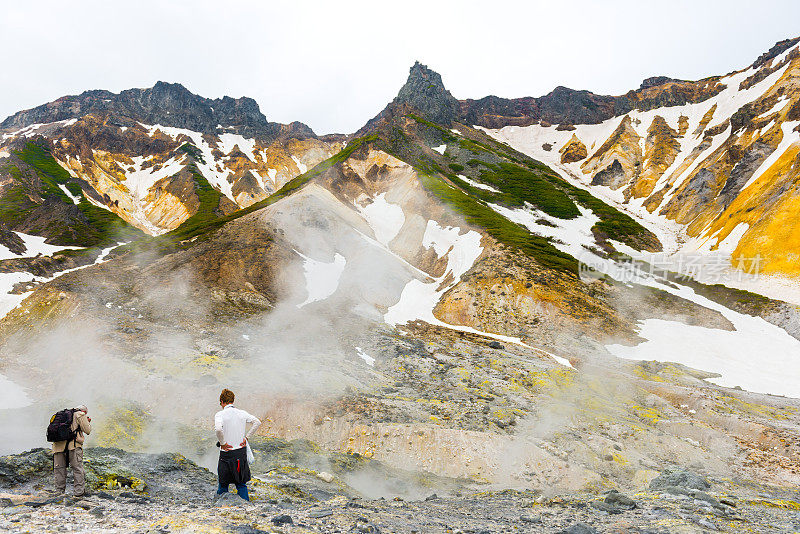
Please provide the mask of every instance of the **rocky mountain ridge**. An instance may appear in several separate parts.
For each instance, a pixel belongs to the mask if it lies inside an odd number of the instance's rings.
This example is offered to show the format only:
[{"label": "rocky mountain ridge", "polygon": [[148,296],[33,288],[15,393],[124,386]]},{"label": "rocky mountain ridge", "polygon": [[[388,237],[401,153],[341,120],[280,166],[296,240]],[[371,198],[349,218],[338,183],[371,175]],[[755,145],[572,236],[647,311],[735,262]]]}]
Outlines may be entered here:
[{"label": "rocky mountain ridge", "polygon": [[[644,80],[639,88],[619,96],[599,95],[586,90],[576,90],[561,86],[557,87],[550,93],[541,97],[526,97],[511,99],[494,96],[488,96],[477,100],[467,99],[460,102],[461,108],[460,118],[467,123],[494,129],[510,126],[526,126],[542,122],[555,125],[596,124],[634,110],[648,111],[653,109],[701,102],[719,93],[724,88],[718,83],[723,76],[713,76],[697,81],[679,80],[664,76],[654,76]],[[800,37],[781,41],[760,56],[750,67],[755,69],[790,49],[800,41]]]},{"label": "rocky mountain ridge", "polygon": [[298,122],[285,125],[269,122],[261,112],[257,102],[249,97],[233,98],[227,96],[216,99],[204,98],[192,93],[181,84],[159,81],[151,88],[124,90],[117,94],[104,90],[90,90],[74,96],[66,96],[49,103],[11,115],[0,123],[0,130],[19,130],[35,124],[45,124],[76,119],[89,115],[113,117],[110,124],[121,127],[131,127],[136,121],[197,131],[206,134],[213,134],[223,130],[268,142],[275,140],[278,136],[316,137],[310,127]]}]

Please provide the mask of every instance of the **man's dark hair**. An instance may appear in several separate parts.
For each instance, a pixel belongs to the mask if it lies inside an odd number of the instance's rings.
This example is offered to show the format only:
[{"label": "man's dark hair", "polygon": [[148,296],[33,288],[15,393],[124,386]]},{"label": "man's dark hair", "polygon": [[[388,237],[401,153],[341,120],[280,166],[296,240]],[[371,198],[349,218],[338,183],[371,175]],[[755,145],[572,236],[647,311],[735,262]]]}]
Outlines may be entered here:
[{"label": "man's dark hair", "polygon": [[227,389],[223,389],[220,395],[220,404],[233,404],[235,397],[234,393],[230,390],[226,388]]}]

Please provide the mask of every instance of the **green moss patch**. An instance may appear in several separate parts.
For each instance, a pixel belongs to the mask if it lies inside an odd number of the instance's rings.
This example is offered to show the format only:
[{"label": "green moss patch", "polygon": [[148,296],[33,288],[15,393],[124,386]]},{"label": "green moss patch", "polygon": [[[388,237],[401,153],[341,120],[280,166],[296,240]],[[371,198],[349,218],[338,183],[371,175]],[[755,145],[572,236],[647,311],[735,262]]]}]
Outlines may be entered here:
[{"label": "green moss patch", "polygon": [[497,166],[495,170],[485,169],[481,171],[481,181],[492,186],[502,192],[495,194],[487,191],[477,192],[482,197],[492,197],[486,199],[512,207],[522,207],[527,203],[532,205],[549,215],[563,219],[571,219],[579,216],[580,212],[574,202],[564,190],[556,186],[541,173],[502,160]]}]

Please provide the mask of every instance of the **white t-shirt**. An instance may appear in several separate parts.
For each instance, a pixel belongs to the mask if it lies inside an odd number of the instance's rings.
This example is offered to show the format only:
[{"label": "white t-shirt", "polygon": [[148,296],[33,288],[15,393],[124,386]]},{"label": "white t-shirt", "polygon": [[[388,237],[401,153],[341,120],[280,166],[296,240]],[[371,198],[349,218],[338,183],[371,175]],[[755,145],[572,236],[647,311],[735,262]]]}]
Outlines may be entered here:
[{"label": "white t-shirt", "polygon": [[[232,449],[236,449],[241,448],[241,444],[245,438],[253,434],[262,422],[254,416],[243,410],[236,408],[232,405],[227,405],[224,409],[217,412],[214,419],[216,433],[221,445],[226,443],[232,446]],[[246,432],[246,427],[247,423],[252,423],[250,430]]]}]

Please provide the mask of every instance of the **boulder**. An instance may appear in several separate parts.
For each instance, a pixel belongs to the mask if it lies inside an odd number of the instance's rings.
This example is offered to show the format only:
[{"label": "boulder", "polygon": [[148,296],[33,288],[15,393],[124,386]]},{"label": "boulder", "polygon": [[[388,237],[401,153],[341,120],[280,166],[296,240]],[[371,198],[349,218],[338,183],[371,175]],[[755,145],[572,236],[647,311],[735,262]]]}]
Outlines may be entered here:
[{"label": "boulder", "polygon": [[316,474],[317,478],[327,483],[331,483],[334,479],[334,475],[330,473],[323,471]]},{"label": "boulder", "polygon": [[671,468],[664,471],[657,477],[652,480],[649,485],[649,490],[665,490],[670,487],[675,487],[699,490],[709,489],[710,485],[705,477],[691,471],[681,468]]},{"label": "boulder", "polygon": [[285,514],[281,514],[274,517],[270,520],[274,525],[278,526],[288,524],[293,524],[293,520],[291,516]]},{"label": "boulder", "polygon": [[637,504],[634,500],[627,496],[612,489],[606,496],[603,501],[596,501],[591,503],[591,506],[596,509],[612,514],[618,514],[624,511],[631,510],[637,508]]},{"label": "boulder", "polygon": [[562,163],[570,163],[579,161],[584,159],[587,157],[588,153],[586,146],[573,134],[572,138],[560,149]]}]

